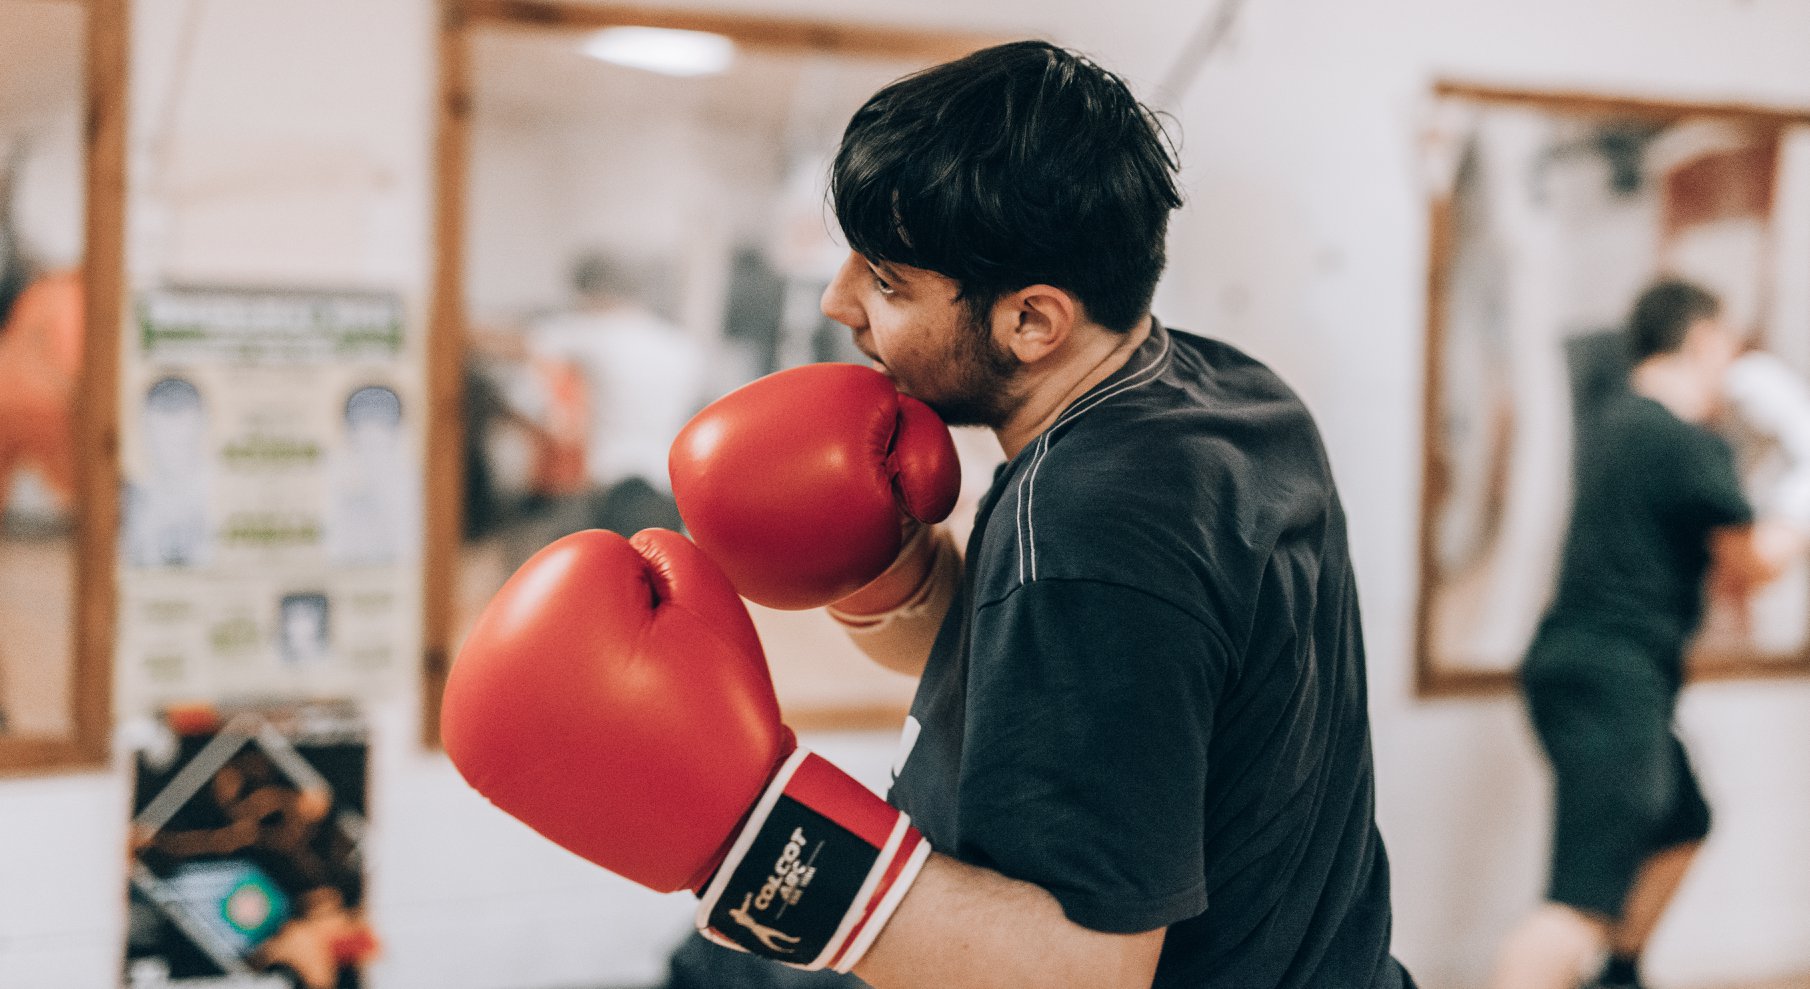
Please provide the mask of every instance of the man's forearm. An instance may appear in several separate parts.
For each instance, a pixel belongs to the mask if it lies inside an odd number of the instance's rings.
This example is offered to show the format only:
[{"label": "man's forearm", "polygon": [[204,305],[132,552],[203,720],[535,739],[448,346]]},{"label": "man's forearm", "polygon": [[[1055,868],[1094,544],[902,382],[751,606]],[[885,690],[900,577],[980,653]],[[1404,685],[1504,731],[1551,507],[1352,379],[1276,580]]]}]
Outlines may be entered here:
[{"label": "man's forearm", "polygon": [[[921,573],[908,574],[909,580],[897,581],[898,575],[890,572],[861,592],[830,607],[830,613],[844,628],[853,643],[873,660],[886,668],[915,677],[921,674],[942,623],[960,586],[962,559],[947,528],[926,526],[916,537],[924,541],[914,555],[908,551],[901,564],[916,560]],[[883,585],[891,579],[903,585],[891,595]]]},{"label": "man's forearm", "polygon": [[1765,519],[1748,525],[1725,527],[1715,531],[1711,538],[1712,568],[1711,580],[1719,590],[1742,600],[1777,578],[1796,560],[1804,555],[1808,541],[1805,533],[1794,524],[1775,520]]},{"label": "man's forearm", "polygon": [[1792,520],[1763,520],[1754,526],[1754,553],[1758,559],[1759,583],[1766,583],[1778,578],[1797,560],[1803,557],[1810,544],[1810,534],[1800,521]]},{"label": "man's forearm", "polygon": [[933,855],[855,973],[877,989],[1020,989],[1027,986],[1059,986],[1107,989],[1146,989],[1152,983],[1165,931],[1161,929],[1132,935],[1108,934],[1084,928],[1067,919],[1055,898],[1042,888],[940,855]]}]

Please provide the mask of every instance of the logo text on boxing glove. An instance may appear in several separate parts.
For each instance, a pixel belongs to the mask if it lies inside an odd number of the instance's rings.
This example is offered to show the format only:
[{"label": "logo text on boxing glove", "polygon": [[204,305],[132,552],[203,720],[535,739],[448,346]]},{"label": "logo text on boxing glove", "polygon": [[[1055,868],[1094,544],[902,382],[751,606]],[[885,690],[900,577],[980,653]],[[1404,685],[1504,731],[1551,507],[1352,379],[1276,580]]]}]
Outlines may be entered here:
[{"label": "logo text on boxing glove", "polygon": [[[803,861],[803,850],[807,842],[804,830],[796,827],[753,903],[755,909],[766,910],[771,906],[776,896],[787,905],[796,905],[816,873],[811,861]],[[781,906],[779,912],[783,916],[785,907]]]},{"label": "logo text on boxing glove", "polygon": [[759,825],[744,854],[731,865],[700,926],[744,950],[790,962],[818,959],[832,942],[880,855],[879,847],[813,807],[782,795]]}]

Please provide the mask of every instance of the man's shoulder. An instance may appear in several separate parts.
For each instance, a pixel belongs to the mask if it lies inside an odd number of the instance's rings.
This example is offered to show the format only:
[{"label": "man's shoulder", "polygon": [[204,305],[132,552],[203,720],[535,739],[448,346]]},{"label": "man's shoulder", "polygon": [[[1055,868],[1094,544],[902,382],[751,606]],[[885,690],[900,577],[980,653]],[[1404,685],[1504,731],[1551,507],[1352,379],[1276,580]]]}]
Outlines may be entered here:
[{"label": "man's shoulder", "polygon": [[1631,389],[1625,389],[1603,403],[1598,419],[1602,427],[1636,434],[1661,436],[1668,438],[1705,432],[1701,428],[1683,420],[1660,402]]},{"label": "man's shoulder", "polygon": [[1255,453],[1273,448],[1279,442],[1318,443],[1317,429],[1304,402],[1274,370],[1229,342],[1165,327],[1165,345],[1153,365],[1106,384],[1076,401],[1034,445],[1041,445],[1052,469],[1088,459],[1109,459],[1126,471],[1182,460],[1198,470],[1209,471],[1237,460],[1226,455],[1241,451]]},{"label": "man's shoulder", "polygon": [[1257,549],[1270,541],[1263,531],[1276,525],[1272,497],[1238,461],[1246,452],[1225,438],[1207,440],[1167,438],[1131,433],[1101,445],[1110,455],[1059,442],[1029,450],[1004,478],[979,551],[979,601],[999,600],[1026,583],[1054,580],[1093,581],[1143,590],[1164,598],[1236,580],[1238,574],[1255,569]]},{"label": "man's shoulder", "polygon": [[1325,512],[1335,499],[1328,466],[1307,408],[1273,372],[1228,344],[1171,330],[1171,346],[1161,373],[1134,387],[1101,390],[1102,401],[1076,403],[1081,412],[1064,418],[1020,453],[996,481],[997,500],[981,545],[982,599],[1038,579],[1098,579],[1144,589],[1235,582],[1258,566],[1276,531],[1309,514]]},{"label": "man's shoulder", "polygon": [[1041,511],[1087,527],[1112,522],[1164,526],[1179,516],[1219,515],[1254,524],[1276,497],[1321,497],[1331,490],[1330,468],[1313,418],[1303,400],[1270,368],[1228,343],[1171,329],[1171,362],[1150,388],[1132,389],[1041,436],[1024,482],[1042,499]]},{"label": "man's shoulder", "polygon": [[1176,356],[1175,374],[1198,379],[1213,390],[1216,398],[1264,404],[1275,402],[1303,407],[1300,398],[1279,374],[1263,361],[1228,341],[1183,329],[1170,328],[1170,332]]},{"label": "man's shoulder", "polygon": [[1711,457],[1719,460],[1727,456],[1730,450],[1727,441],[1707,426],[1685,421],[1657,401],[1629,390],[1605,405],[1597,425],[1610,445],[1640,457],[1690,461]]}]

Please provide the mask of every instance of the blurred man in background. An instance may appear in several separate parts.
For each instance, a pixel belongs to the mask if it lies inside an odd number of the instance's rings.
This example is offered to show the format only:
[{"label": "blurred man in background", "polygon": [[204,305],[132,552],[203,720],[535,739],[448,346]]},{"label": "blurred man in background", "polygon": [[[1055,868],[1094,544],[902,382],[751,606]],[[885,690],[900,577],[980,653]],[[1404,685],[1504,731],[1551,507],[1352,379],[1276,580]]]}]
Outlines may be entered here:
[{"label": "blurred man in background", "polygon": [[1706,577],[1738,596],[1774,578],[1804,546],[1804,537],[1789,524],[1757,520],[1742,490],[1730,446],[1706,427],[1723,403],[1726,374],[1742,348],[1739,336],[1722,318],[1719,299],[1698,286],[1662,280],[1638,298],[1625,330],[1632,368],[1627,387],[1610,394],[1580,420],[1573,508],[1556,590],[1522,667],[1522,686],[1533,724],[1554,771],[1556,807],[1547,902],[1522,922],[1501,948],[1494,989],[1573,989],[1605,949],[1610,958],[1594,985],[1638,987],[1640,954],[1709,830],[1710,814],[1671,722],[1683,680],[1685,651],[1703,616]]},{"label": "blurred man in background", "polygon": [[645,289],[609,257],[593,252],[578,257],[571,274],[577,302],[571,310],[541,319],[530,328],[526,342],[529,355],[540,362],[565,362],[578,370],[582,383],[583,470],[594,503],[588,524],[628,534],[650,526],[677,527],[678,515],[671,503],[666,456],[674,437],[702,404],[707,355],[705,348],[647,303]]}]

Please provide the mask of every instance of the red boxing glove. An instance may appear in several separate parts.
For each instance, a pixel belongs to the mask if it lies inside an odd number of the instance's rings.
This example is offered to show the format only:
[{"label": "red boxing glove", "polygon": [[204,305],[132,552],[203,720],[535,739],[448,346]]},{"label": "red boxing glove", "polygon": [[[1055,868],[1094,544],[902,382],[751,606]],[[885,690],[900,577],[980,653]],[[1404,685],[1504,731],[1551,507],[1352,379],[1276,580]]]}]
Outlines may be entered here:
[{"label": "red boxing glove", "polygon": [[824,760],[800,748],[782,724],[755,630],[731,584],[701,552],[677,533],[649,529],[630,540],[595,529],[565,537],[537,553],[505,584],[480,617],[450,673],[441,712],[445,749],[464,777],[496,805],[580,856],[659,892],[690,888],[702,894],[697,926],[715,941],[805,968],[852,968],[890,917],[930,852],[909,819]]},{"label": "red boxing glove", "polygon": [[959,466],[949,430],[924,403],[899,393],[882,373],[853,364],[817,364],[788,369],[759,379],[706,406],[678,435],[669,458],[672,489],[690,534],[747,598],[773,608],[796,610],[820,606],[850,595],[886,570],[901,550],[900,514],[933,524],[950,514],[959,490]]}]

